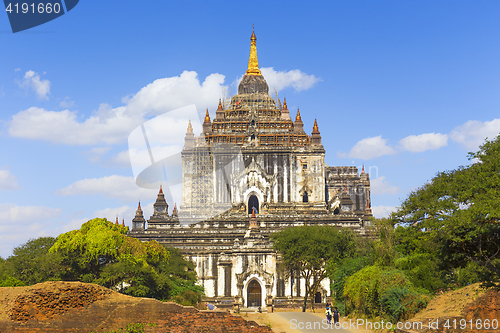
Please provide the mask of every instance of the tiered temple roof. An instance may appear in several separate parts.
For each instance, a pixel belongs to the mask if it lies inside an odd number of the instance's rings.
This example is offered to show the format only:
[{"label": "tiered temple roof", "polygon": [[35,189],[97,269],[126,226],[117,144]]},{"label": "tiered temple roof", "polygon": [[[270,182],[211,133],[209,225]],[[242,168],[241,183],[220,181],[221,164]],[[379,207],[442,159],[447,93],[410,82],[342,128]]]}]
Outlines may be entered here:
[{"label": "tiered temple roof", "polygon": [[[207,111],[203,125],[203,135],[196,139],[196,145],[210,144],[235,144],[241,146],[302,146],[321,145],[321,141],[316,120],[312,136],[307,135],[303,129],[303,124],[298,109],[295,123],[290,117],[285,99],[283,106],[268,95],[269,87],[260,70],[258,64],[255,32],[251,37],[251,47],[248,68],[239,85],[237,95],[233,96],[229,105],[225,108],[220,100],[215,118],[212,122]],[[192,129],[188,128],[186,136],[188,147],[192,136]]]}]

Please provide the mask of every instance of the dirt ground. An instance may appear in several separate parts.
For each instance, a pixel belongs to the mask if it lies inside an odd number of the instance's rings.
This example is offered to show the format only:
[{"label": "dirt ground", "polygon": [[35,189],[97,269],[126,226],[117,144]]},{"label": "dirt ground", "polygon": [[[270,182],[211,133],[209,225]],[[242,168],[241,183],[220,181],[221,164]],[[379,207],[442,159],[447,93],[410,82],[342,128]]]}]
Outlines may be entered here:
[{"label": "dirt ground", "polygon": [[[251,313],[244,313],[240,314],[244,319],[248,320],[252,320],[261,325],[265,325],[270,326],[273,332],[280,333],[297,333],[297,329],[291,329],[289,321],[279,317],[272,314],[274,313]],[[313,313],[321,320],[326,318],[323,309],[318,309]],[[354,333],[373,333],[369,330],[365,330],[361,329],[351,330]],[[301,309],[295,309],[293,310],[286,310],[286,312],[301,312]],[[340,323],[344,322],[347,318],[340,318]],[[275,310],[274,314],[275,313],[281,310]],[[357,319],[351,319],[355,321]],[[309,310],[306,312],[310,312]]]},{"label": "dirt ground", "polygon": [[[480,288],[478,283],[453,291],[445,292],[433,298],[425,309],[419,312],[411,321],[426,321],[430,318],[459,317],[463,314],[465,308],[487,292]],[[277,333],[296,333],[298,330],[292,330],[288,321],[268,313],[244,313],[240,315],[245,319],[254,321],[262,325],[270,325],[273,331]],[[356,330],[350,330],[354,333],[372,333],[371,330],[358,329]],[[322,319],[324,318],[323,310],[317,310],[315,314]],[[293,312],[299,312],[300,308],[296,310],[286,310]],[[341,318],[342,323],[347,318]],[[354,317],[350,320],[356,320]]]},{"label": "dirt ground", "polygon": [[433,298],[425,309],[417,314],[412,320],[415,320],[427,318],[456,317],[461,315],[466,305],[475,301],[480,296],[485,294],[485,290],[481,289],[477,283],[469,286],[453,291],[443,293]]}]

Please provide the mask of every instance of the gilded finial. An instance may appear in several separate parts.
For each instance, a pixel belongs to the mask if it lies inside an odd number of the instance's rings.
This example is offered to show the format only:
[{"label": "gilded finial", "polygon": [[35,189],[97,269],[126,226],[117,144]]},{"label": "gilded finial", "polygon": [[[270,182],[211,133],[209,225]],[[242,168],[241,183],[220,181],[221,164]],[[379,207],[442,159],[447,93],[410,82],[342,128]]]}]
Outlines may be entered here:
[{"label": "gilded finial", "polygon": [[365,174],[365,169],[363,164],[362,169],[362,174]]},{"label": "gilded finial", "polygon": [[301,118],[299,108],[297,110],[296,121],[301,121]]},{"label": "gilded finial", "polygon": [[160,185],[160,189],[159,194],[163,194],[162,187],[162,185]]},{"label": "gilded finial", "polygon": [[187,133],[193,133],[193,130],[190,119],[189,121],[187,131]]},{"label": "gilded finial", "polygon": [[287,107],[286,98],[284,98],[284,102],[283,107],[284,110],[287,110]]},{"label": "gilded finial", "polygon": [[221,99],[219,99],[219,103],[217,111],[218,109],[218,111],[222,110],[222,108]]},{"label": "gilded finial", "polygon": [[260,70],[259,67],[257,55],[256,40],[257,40],[255,35],[254,28],[252,33],[251,40],[251,49],[249,59],[248,68],[246,72],[247,75],[262,75]]},{"label": "gilded finial", "polygon": [[206,111],[205,122],[210,122],[210,118],[208,109],[208,107]]}]

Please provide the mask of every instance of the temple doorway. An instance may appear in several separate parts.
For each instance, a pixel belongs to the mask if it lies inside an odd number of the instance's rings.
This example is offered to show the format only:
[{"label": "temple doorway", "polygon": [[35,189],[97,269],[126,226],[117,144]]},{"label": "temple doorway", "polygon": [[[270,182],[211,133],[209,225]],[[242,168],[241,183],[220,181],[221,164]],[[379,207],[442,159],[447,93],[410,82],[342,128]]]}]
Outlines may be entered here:
[{"label": "temple doorway", "polygon": [[247,307],[258,307],[262,306],[262,294],[261,287],[257,280],[252,280],[249,284],[247,288]]},{"label": "temple doorway", "polygon": [[321,292],[317,292],[315,295],[315,303],[321,303],[322,301]]},{"label": "temple doorway", "polygon": [[258,214],[259,212],[259,201],[256,195],[251,195],[248,201],[248,214],[252,214],[253,207],[254,209],[255,207],[255,213]]}]

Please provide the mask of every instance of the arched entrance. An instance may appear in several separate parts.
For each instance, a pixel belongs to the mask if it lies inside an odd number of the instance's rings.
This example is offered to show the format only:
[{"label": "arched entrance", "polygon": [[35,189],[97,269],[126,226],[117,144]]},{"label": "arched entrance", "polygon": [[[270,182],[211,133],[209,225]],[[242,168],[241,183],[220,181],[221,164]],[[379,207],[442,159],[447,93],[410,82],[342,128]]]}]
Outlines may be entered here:
[{"label": "arched entrance", "polygon": [[252,214],[253,207],[254,209],[255,207],[255,213],[258,214],[259,212],[259,201],[256,195],[251,195],[248,201],[248,214]]},{"label": "arched entrance", "polygon": [[303,194],[303,202],[306,203],[308,202],[308,193],[305,191]]},{"label": "arched entrance", "polygon": [[322,299],[321,294],[321,292],[317,292],[315,295],[315,299],[314,297],[315,303],[321,303]]},{"label": "arched entrance", "polygon": [[247,288],[247,307],[258,307],[262,306],[262,293],[260,284],[256,280],[252,280],[249,284]]}]

